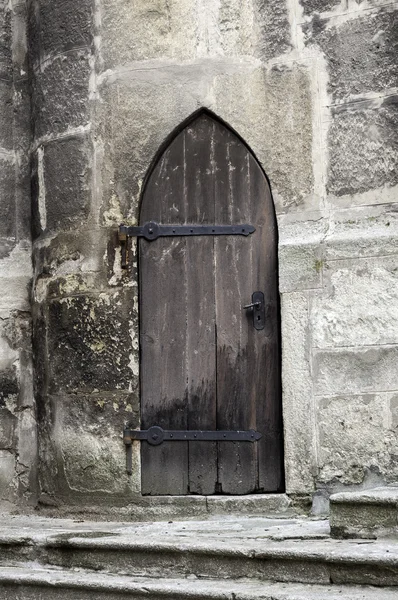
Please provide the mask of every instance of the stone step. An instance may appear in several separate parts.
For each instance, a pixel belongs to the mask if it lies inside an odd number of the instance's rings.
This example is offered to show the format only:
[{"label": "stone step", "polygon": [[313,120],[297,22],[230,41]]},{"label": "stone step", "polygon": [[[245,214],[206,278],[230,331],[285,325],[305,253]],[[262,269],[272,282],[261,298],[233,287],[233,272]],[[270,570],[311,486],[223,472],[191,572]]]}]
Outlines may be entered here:
[{"label": "stone step", "polygon": [[330,498],[330,521],[332,537],[339,539],[359,538],[372,539],[390,536],[397,536],[398,532],[398,486],[390,486],[355,492],[343,492],[334,494]]},{"label": "stone step", "polygon": [[89,572],[80,570],[74,572],[58,569],[42,569],[32,564],[18,567],[0,567],[0,596],[2,600],[68,600],[140,600],[148,597],[152,600],[397,600],[397,588],[378,588],[367,586],[352,586],[291,584],[245,579],[231,580],[187,578],[153,579]]},{"label": "stone step", "polygon": [[5,566],[17,566],[25,560],[43,566],[55,566],[65,569],[81,569],[101,571],[119,575],[178,578],[191,575],[213,579],[244,578],[292,583],[343,584],[385,586],[398,586],[398,540],[335,540],[330,538],[328,522],[294,519],[287,520],[259,518],[224,518],[215,520],[160,523],[77,523],[70,520],[31,519],[0,520],[0,565]]}]

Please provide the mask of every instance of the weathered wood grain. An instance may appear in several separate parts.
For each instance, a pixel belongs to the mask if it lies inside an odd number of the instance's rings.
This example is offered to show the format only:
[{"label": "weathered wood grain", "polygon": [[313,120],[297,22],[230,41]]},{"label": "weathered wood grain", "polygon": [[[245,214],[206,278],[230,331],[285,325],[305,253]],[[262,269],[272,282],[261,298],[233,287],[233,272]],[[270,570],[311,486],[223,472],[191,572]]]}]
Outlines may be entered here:
[{"label": "weathered wood grain", "polygon": [[[140,241],[139,254],[140,280],[141,368],[142,427],[147,428],[154,424],[173,429],[256,429],[264,435],[256,444],[232,442],[169,442],[156,447],[142,446],[142,489],[144,494],[244,494],[259,491],[280,491],[283,487],[282,418],[281,405],[278,292],[277,285],[277,232],[273,204],[267,180],[258,163],[246,145],[229,129],[206,113],[202,113],[178,134],[161,156],[147,182],[143,196],[140,223],[155,220],[161,223],[224,224],[252,223],[257,231],[250,236],[160,238],[153,242]],[[251,314],[242,310],[254,291],[264,292],[267,317],[265,330],[254,330]]]}]

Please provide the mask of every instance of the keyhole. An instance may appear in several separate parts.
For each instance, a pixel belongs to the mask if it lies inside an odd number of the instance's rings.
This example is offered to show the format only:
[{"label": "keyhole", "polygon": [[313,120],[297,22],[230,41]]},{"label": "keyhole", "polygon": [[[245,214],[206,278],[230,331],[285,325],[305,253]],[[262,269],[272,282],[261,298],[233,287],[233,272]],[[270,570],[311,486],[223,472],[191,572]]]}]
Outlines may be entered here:
[{"label": "keyhole", "polygon": [[259,315],[257,315],[257,319],[258,321],[261,320],[261,316]]}]

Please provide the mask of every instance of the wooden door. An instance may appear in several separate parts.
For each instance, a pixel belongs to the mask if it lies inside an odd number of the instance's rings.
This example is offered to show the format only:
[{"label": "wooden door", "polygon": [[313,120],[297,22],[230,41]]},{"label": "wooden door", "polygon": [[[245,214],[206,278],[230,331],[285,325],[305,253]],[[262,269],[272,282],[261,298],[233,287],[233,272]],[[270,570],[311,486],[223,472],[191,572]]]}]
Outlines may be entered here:
[{"label": "wooden door", "polygon": [[[257,230],[250,236],[163,237],[153,241],[139,240],[140,299],[141,393],[142,430],[157,425],[165,429],[239,430],[255,429],[263,435],[259,442],[165,442],[157,447],[141,441],[142,493],[156,495],[207,494],[241,494],[282,491],[283,487],[282,425],[281,404],[278,295],[277,282],[277,233],[273,204],[267,179],[253,154],[236,134],[208,113],[202,112],[178,133],[157,161],[144,188],[140,218],[140,225],[152,220],[162,224],[253,224]],[[264,292],[267,324],[263,330],[255,330],[251,313],[243,309],[255,291]]]}]

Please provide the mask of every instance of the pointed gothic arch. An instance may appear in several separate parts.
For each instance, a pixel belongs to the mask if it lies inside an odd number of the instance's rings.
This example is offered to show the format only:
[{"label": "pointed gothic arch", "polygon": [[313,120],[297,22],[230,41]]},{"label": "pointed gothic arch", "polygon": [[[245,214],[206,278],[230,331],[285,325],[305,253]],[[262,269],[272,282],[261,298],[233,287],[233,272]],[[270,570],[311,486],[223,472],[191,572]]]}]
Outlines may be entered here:
[{"label": "pointed gothic arch", "polygon": [[[152,220],[162,224],[220,225],[253,224],[257,230],[249,237],[239,235],[158,238],[155,242],[139,240],[139,273],[141,377],[141,425],[143,429],[156,425],[168,430],[259,430],[263,437],[256,443],[229,441],[193,441],[165,442],[157,447],[142,441],[142,493],[147,494],[242,494],[284,490],[283,461],[277,261],[277,229],[273,202],[268,181],[260,165],[248,146],[233,130],[207,110],[201,110],[185,121],[163,146],[150,170],[143,189],[140,213],[140,225]],[[257,291],[264,294],[265,326],[260,331],[254,327],[252,314],[242,309]]]}]

